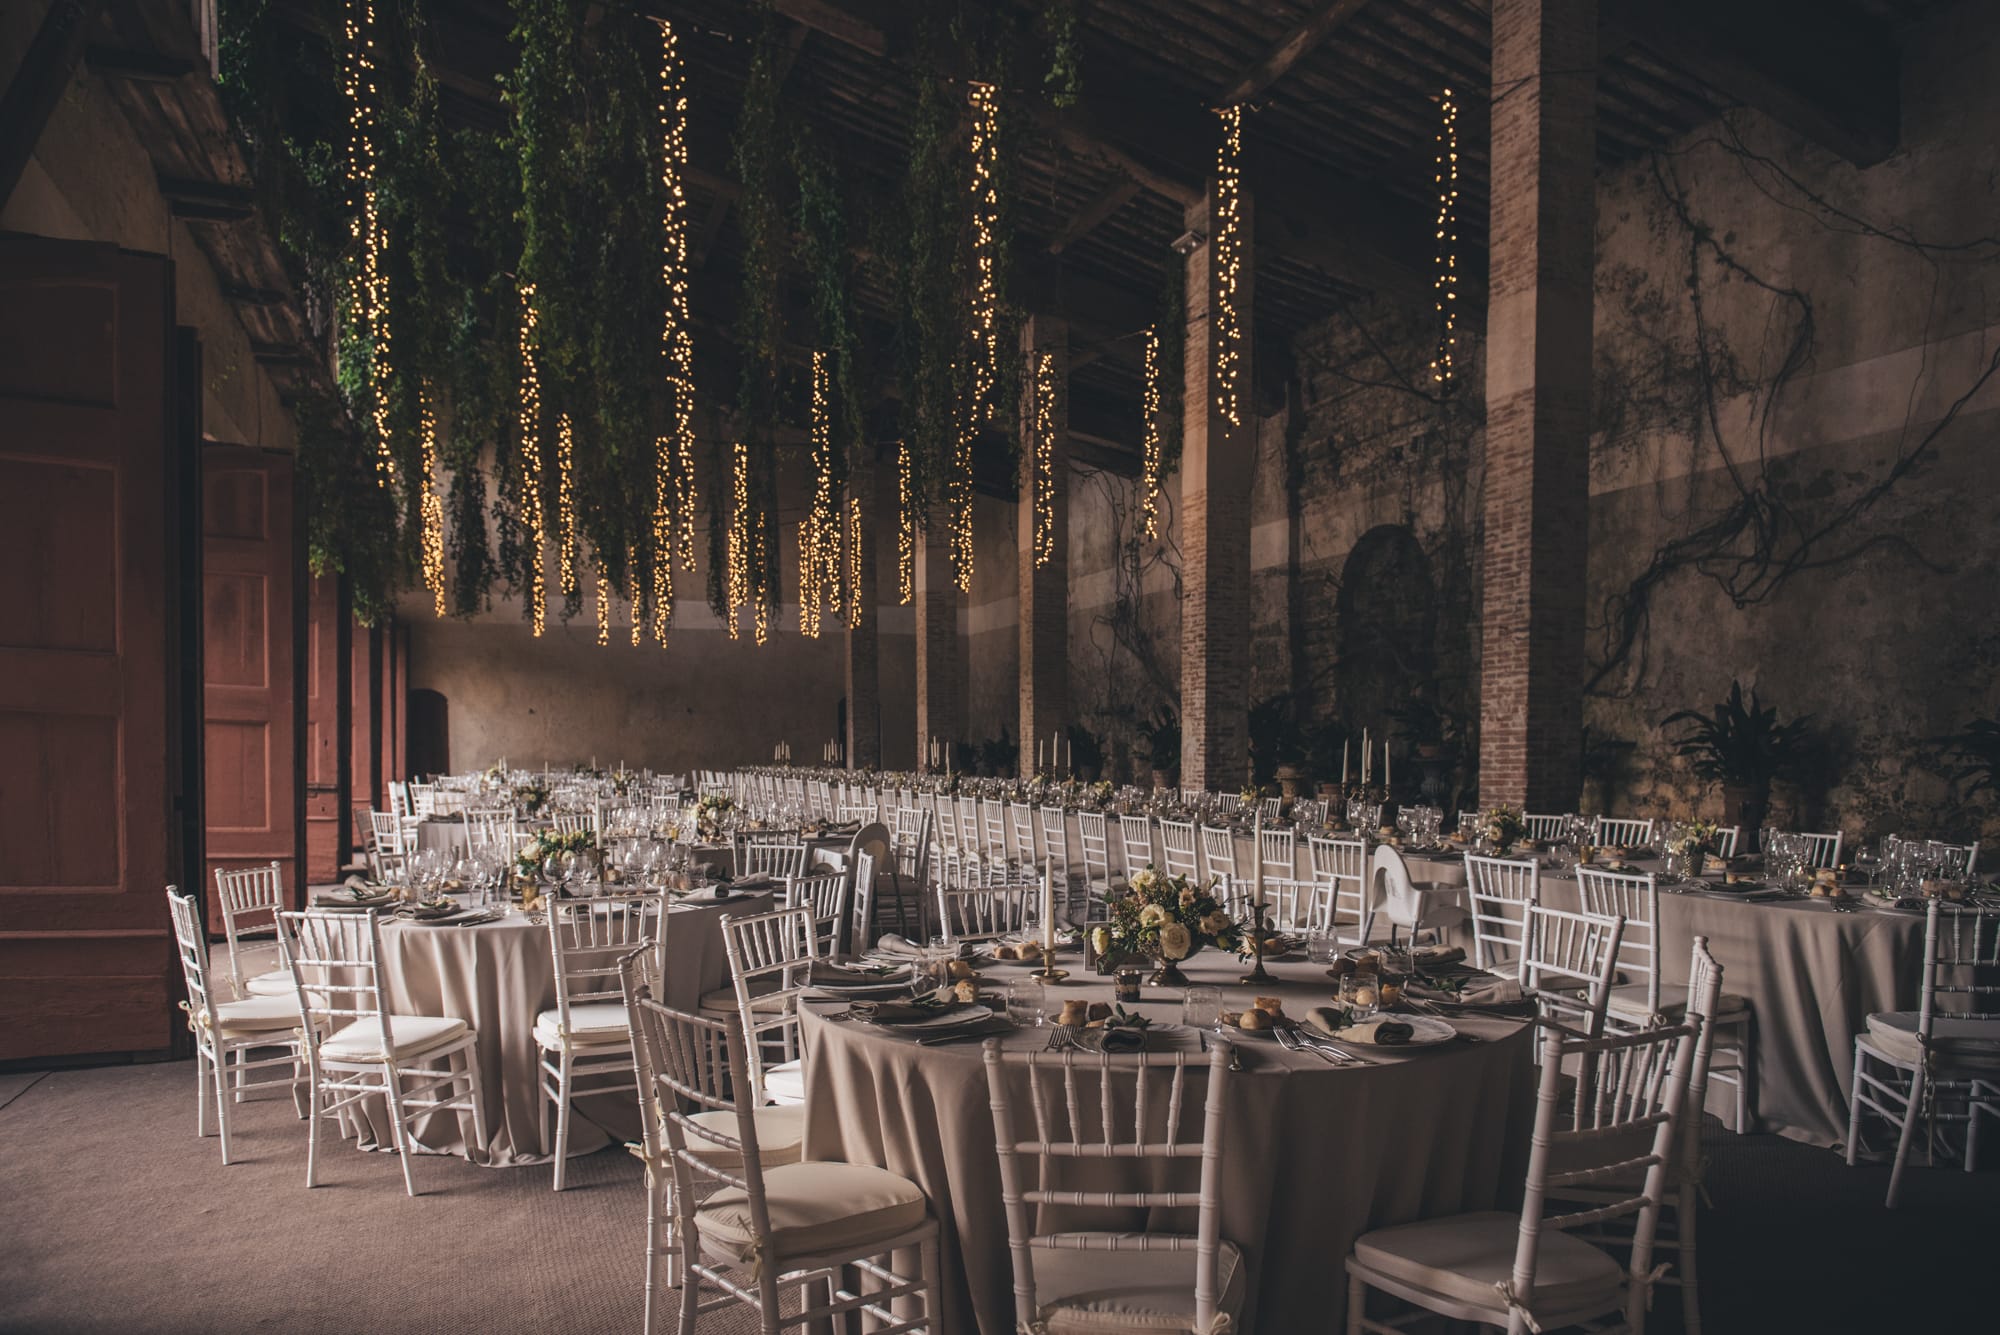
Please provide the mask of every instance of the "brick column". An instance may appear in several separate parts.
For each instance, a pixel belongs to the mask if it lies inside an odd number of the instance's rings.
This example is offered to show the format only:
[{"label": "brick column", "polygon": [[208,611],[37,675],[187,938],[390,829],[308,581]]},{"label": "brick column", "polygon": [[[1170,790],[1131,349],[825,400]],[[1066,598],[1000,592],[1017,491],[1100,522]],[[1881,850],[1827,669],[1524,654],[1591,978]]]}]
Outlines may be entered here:
[{"label": "brick column", "polygon": [[[1022,332],[1023,367],[1020,412],[1021,471],[1017,523],[1019,602],[1019,773],[1026,778],[1034,773],[1037,741],[1046,741],[1069,722],[1068,665],[1068,585],[1067,570],[1069,503],[1068,376],[1069,358],[1067,321],[1038,315],[1025,320]],[[1042,357],[1047,357],[1047,382],[1052,391],[1049,419],[1053,543],[1044,564],[1036,564],[1035,527],[1037,376]]]},{"label": "brick column", "polygon": [[1489,307],[1485,340],[1487,428],[1485,448],[1480,780],[1480,799],[1556,811],[1572,809],[1580,791],[1581,701],[1584,662],[1594,234],[1594,78],[1597,8],[1595,0],[1494,0],[1492,85],[1513,90],[1493,108]]},{"label": "brick column", "polygon": [[879,609],[876,543],[874,539],[879,515],[875,467],[864,462],[852,469],[849,480],[850,501],[859,509],[859,524],[847,524],[849,538],[859,532],[859,584],[855,592],[861,611],[858,625],[851,623],[845,638],[844,661],[847,714],[846,755],[849,769],[872,769],[880,766]]},{"label": "brick column", "polygon": [[1237,422],[1232,424],[1218,400],[1211,325],[1217,284],[1213,263],[1213,192],[1186,210],[1186,228],[1210,239],[1187,258],[1186,270],[1188,324],[1185,343],[1181,523],[1183,558],[1181,625],[1182,786],[1237,791],[1247,778],[1247,723],[1249,666],[1250,538],[1249,486],[1254,464],[1256,423],[1251,362],[1254,216],[1248,190],[1241,195],[1241,256],[1235,301],[1241,332],[1236,386]]},{"label": "brick column", "polygon": [[[961,596],[952,579],[947,518],[941,506],[934,508],[929,528],[919,534],[915,565],[915,708],[919,770],[928,766],[928,744],[931,737],[963,744],[965,719],[958,618]],[[954,766],[961,769],[971,757],[954,754]]]}]

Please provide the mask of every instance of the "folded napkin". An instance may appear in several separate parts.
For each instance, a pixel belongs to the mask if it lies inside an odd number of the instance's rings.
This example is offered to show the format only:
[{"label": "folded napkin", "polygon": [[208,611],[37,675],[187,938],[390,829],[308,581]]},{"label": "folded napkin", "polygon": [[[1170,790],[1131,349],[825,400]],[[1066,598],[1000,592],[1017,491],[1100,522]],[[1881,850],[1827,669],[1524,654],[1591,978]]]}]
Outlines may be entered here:
[{"label": "folded napkin", "polygon": [[1522,1003],[1527,998],[1518,980],[1483,975],[1467,978],[1464,987],[1455,993],[1413,981],[1405,988],[1411,997],[1435,1002],[1493,1007]]},{"label": "folded napkin", "polygon": [[906,966],[850,964],[827,961],[815,961],[809,970],[809,981],[816,985],[831,984],[844,987],[867,982],[874,982],[889,985],[908,980],[912,973]]},{"label": "folded napkin", "polygon": [[1417,968],[1435,967],[1463,961],[1466,957],[1466,951],[1461,945],[1420,947],[1412,952],[1412,962]]},{"label": "folded napkin", "polygon": [[1143,1028],[1128,1026],[1104,1027],[1100,1044],[1101,1051],[1112,1054],[1137,1052],[1143,1050],[1147,1031]]},{"label": "folded napkin", "polygon": [[[877,954],[898,958],[916,960],[926,953],[926,948],[920,944],[894,933],[888,933],[877,939],[874,949]],[[970,950],[968,943],[959,943],[953,952],[955,958],[969,958]]]},{"label": "folded napkin", "polygon": [[758,873],[734,879],[729,884],[730,891],[736,893],[759,890],[776,886],[779,882],[768,874]]},{"label": "folded napkin", "polygon": [[1331,1037],[1345,1027],[1346,1013],[1342,1008],[1327,1006],[1317,1006],[1308,1010],[1302,1023],[1323,1036]]},{"label": "folded napkin", "polygon": [[959,1003],[953,1002],[942,1004],[921,1004],[915,1001],[855,1001],[852,1008],[856,1018],[879,1024],[909,1023],[962,1009]]},{"label": "folded napkin", "polygon": [[1389,1017],[1379,1015],[1338,1031],[1334,1036],[1348,1041],[1383,1046],[1389,1046],[1407,1043],[1414,1034],[1414,1028],[1406,1022]]},{"label": "folded napkin", "polygon": [[311,901],[315,907],[349,907],[357,905],[386,905],[394,899],[393,891],[387,887],[362,885],[351,880],[339,888],[316,893]]}]

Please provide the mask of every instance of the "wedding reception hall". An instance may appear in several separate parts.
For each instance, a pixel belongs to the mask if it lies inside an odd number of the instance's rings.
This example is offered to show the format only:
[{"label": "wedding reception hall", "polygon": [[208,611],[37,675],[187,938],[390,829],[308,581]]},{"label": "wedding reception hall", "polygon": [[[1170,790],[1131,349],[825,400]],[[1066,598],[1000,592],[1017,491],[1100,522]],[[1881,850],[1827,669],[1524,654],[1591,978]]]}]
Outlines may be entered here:
[{"label": "wedding reception hall", "polygon": [[459,1331],[1120,1335],[1990,1330],[2000,1178],[2000,215],[2000,4],[1979,0],[20,0],[0,6],[0,973],[0,1332]]}]

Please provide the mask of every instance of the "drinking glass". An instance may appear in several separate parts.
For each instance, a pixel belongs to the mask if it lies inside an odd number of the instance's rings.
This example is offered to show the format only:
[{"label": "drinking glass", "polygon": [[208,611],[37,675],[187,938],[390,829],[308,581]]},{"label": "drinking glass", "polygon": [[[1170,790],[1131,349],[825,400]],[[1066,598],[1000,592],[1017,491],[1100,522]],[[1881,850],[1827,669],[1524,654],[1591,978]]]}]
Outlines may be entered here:
[{"label": "drinking glass", "polygon": [[1222,1001],[1221,989],[1211,986],[1191,986],[1184,991],[1181,1018],[1184,1024],[1197,1029],[1217,1029],[1220,1024]]},{"label": "drinking glass", "polygon": [[1331,967],[1340,950],[1339,936],[1330,926],[1315,926],[1308,931],[1306,943],[1308,962]]},{"label": "drinking glass", "polygon": [[1045,1014],[1045,997],[1043,984],[1031,976],[1016,978],[1009,983],[1006,994],[1007,1017],[1017,1026],[1034,1027],[1042,1024]]},{"label": "drinking glass", "polygon": [[1340,985],[1340,1002],[1350,1013],[1351,1018],[1357,1021],[1372,1015],[1379,1008],[1380,992],[1380,976],[1378,972],[1363,973],[1358,971],[1341,976]]}]

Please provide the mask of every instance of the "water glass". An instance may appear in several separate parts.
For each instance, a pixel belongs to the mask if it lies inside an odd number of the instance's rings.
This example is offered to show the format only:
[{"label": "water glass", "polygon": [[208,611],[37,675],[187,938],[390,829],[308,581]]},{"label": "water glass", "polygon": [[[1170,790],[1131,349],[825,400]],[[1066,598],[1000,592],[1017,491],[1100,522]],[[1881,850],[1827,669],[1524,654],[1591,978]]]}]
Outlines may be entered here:
[{"label": "water glass", "polygon": [[1340,950],[1339,935],[1329,926],[1317,926],[1308,931],[1306,941],[1308,960],[1312,963],[1331,967]]},{"label": "water glass", "polygon": [[1219,1027],[1222,1007],[1222,996],[1220,988],[1209,986],[1191,986],[1184,990],[1181,1018],[1184,1024],[1197,1029],[1214,1029]]},{"label": "water glass", "polygon": [[1033,1027],[1042,1024],[1045,1014],[1045,996],[1043,983],[1031,976],[1016,978],[1007,985],[1006,1004],[1008,1019],[1018,1026]]}]

